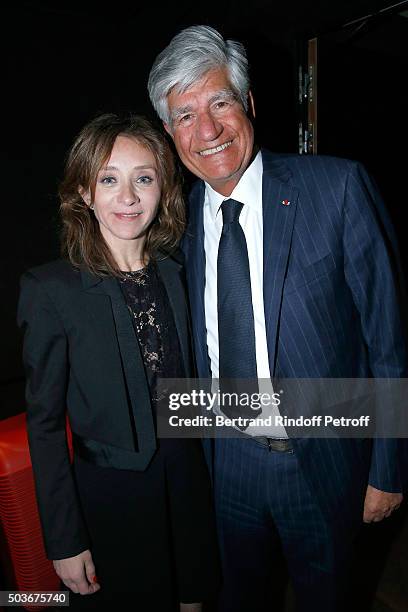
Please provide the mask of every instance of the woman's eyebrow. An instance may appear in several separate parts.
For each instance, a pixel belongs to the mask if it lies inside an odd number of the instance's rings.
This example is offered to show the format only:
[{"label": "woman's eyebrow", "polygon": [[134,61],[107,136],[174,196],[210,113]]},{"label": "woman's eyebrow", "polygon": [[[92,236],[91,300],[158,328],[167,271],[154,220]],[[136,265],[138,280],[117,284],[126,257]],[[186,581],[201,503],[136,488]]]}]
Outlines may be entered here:
[{"label": "woman's eyebrow", "polygon": [[[150,164],[145,164],[143,165],[137,165],[132,168],[135,169],[139,169],[137,170],[148,169],[155,170],[155,166],[154,166]],[[116,166],[110,165],[108,166],[104,166],[99,170],[101,171],[105,171],[114,170],[118,171],[119,170]]]}]

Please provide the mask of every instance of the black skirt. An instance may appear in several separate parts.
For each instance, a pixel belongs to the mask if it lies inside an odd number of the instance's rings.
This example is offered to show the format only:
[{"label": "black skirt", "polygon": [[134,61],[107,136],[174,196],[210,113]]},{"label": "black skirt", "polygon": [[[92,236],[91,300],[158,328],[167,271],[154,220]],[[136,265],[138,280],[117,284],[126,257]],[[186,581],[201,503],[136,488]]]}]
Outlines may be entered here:
[{"label": "black skirt", "polygon": [[200,442],[196,440],[163,440],[149,467],[143,472],[100,467],[86,461],[75,454],[74,469],[81,505],[91,541],[91,551],[101,589],[97,593],[89,595],[70,594],[70,607],[74,609],[100,609],[105,605],[120,606],[124,609],[159,610],[164,612],[178,610],[179,602],[188,603],[213,600],[219,585],[219,563],[209,477]]}]

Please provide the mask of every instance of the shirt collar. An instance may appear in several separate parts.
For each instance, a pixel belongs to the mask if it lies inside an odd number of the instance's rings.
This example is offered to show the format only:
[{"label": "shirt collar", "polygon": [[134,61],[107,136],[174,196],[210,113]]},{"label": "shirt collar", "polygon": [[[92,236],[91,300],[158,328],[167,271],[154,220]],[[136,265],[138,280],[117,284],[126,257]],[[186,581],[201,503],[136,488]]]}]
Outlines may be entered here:
[{"label": "shirt collar", "polygon": [[252,162],[245,171],[230,196],[226,197],[216,191],[205,181],[205,206],[209,206],[211,218],[215,221],[221,205],[224,200],[232,198],[248,206],[256,211],[262,211],[262,178],[263,168],[261,151],[259,151]]}]

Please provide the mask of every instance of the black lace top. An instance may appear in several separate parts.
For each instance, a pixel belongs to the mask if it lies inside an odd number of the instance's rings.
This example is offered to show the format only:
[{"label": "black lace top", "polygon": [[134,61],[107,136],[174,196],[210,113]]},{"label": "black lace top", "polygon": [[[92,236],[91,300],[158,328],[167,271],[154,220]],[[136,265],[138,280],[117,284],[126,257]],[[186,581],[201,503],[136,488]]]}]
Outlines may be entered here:
[{"label": "black lace top", "polygon": [[139,344],[148,381],[153,408],[155,409],[158,398],[157,382],[158,378],[177,378],[185,376],[181,352],[175,323],[165,287],[158,274],[155,264],[151,261],[145,268],[132,272],[124,272],[125,277],[119,281],[131,316]]}]

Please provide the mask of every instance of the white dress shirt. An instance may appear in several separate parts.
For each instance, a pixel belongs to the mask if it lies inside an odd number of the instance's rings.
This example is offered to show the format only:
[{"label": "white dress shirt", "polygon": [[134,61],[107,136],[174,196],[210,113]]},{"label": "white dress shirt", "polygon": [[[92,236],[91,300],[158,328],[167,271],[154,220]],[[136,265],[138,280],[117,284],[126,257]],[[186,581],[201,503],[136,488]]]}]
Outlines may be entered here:
[{"label": "white dress shirt", "polygon": [[[273,392],[270,377],[270,372],[265,323],[263,293],[263,223],[262,200],[262,180],[263,168],[261,152],[258,152],[254,160],[244,173],[231,194],[228,198],[215,191],[209,184],[205,183],[204,216],[204,244],[206,261],[205,268],[205,276],[206,280],[204,296],[208,351],[211,367],[212,377],[217,379],[219,374],[218,322],[217,303],[217,264],[218,248],[223,226],[223,221],[221,207],[223,201],[231,198],[242,203],[243,207],[239,218],[239,222],[242,228],[246,239],[249,263],[254,322],[257,373],[260,384],[260,391],[264,391],[266,381],[269,393]],[[270,435],[274,437],[288,437],[283,426],[270,433],[262,432],[255,435]]]}]

